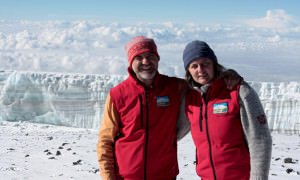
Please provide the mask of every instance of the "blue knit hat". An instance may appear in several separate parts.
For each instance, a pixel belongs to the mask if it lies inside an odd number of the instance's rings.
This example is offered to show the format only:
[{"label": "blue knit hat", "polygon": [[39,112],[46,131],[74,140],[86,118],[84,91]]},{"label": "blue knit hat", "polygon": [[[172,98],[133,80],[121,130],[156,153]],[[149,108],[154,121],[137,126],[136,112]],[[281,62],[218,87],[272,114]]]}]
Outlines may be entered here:
[{"label": "blue knit hat", "polygon": [[189,65],[193,60],[203,57],[209,58],[210,59],[216,63],[217,63],[217,58],[214,52],[209,46],[206,42],[197,40],[195,40],[187,44],[183,52],[183,58],[184,68],[187,69]]}]

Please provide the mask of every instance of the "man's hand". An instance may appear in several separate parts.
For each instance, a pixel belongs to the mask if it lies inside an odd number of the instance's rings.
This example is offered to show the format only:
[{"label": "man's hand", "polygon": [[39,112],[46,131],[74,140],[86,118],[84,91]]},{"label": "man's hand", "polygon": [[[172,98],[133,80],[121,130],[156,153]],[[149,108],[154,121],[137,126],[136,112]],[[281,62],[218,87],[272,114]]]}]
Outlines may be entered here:
[{"label": "man's hand", "polygon": [[240,76],[236,71],[232,69],[227,69],[229,70],[226,70],[221,73],[219,78],[225,79],[224,80],[228,89],[230,90],[235,86],[243,81],[243,77]]}]

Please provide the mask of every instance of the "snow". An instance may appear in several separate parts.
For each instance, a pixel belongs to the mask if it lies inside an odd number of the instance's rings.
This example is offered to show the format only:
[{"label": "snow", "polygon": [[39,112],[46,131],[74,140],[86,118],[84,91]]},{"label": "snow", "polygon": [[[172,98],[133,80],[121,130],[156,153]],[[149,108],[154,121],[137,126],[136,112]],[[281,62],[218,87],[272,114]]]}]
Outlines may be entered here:
[{"label": "snow", "polygon": [[[127,77],[126,76],[116,75],[107,75],[68,73],[61,73],[12,71],[2,71],[0,74],[0,120],[15,121],[28,121],[33,122],[84,128],[99,129],[99,120],[102,117],[105,100],[110,88],[116,85]],[[300,82],[252,82],[248,82],[257,92],[261,100],[267,116],[270,129],[280,132],[289,132],[300,133]]]},{"label": "snow", "polygon": [[25,123],[17,123],[1,122],[0,130],[1,162],[0,169],[1,179],[11,180],[14,179],[28,179],[32,180],[47,179],[99,179],[99,174],[98,170],[95,150],[97,139],[97,135],[95,130],[69,128],[38,124]]},{"label": "snow", "polygon": [[102,112],[105,100],[109,89],[125,78],[125,76],[96,75],[80,74],[45,73],[30,72],[4,71],[0,73],[0,120],[17,121],[28,121],[33,122],[67,126],[98,129],[99,125],[99,120],[102,116]]},{"label": "snow", "polygon": [[[269,127],[273,130],[273,150],[270,180],[289,179],[299,179],[300,175],[299,161],[300,137],[300,98],[299,65],[300,49],[299,22],[282,11],[274,10],[269,10],[264,18],[250,20],[243,23],[206,25],[193,23],[183,24],[175,24],[171,22],[158,24],[148,23],[129,24],[115,23],[104,23],[97,21],[56,21],[0,20],[0,83],[0,174],[2,180],[37,179],[91,179],[99,179],[99,174],[96,153],[97,133],[102,115],[103,105],[109,89],[127,77],[127,67],[128,63],[124,51],[124,44],[137,35],[144,35],[155,39],[158,46],[160,57],[159,71],[167,75],[180,77],[184,76],[181,57],[183,49],[188,41],[196,39],[207,41],[215,51],[221,64],[237,70],[256,90],[261,99],[267,115]],[[194,164],[195,150],[190,134],[179,142],[178,156],[180,164],[180,173],[177,179],[200,179],[195,175]],[[292,163],[283,163],[288,160]]]},{"label": "snow", "polygon": [[[0,71],[0,88],[1,92],[0,99],[0,154],[1,158],[0,169],[1,179],[7,180],[16,179],[99,179],[99,172],[96,154],[97,133],[102,115],[103,105],[109,89],[123,80],[126,76],[108,75],[62,73],[11,71]],[[300,82],[249,82],[256,90],[261,99],[267,115],[270,127],[273,131],[273,151],[270,178],[275,180],[284,179],[300,179],[300,168],[299,164],[300,156],[300,134],[300,115],[299,107],[300,99]],[[180,172],[178,179],[198,179],[193,162],[195,161],[195,149],[190,134],[179,142],[178,153]],[[283,162],[290,161],[290,163]]]},{"label": "snow", "polygon": [[[100,178],[96,154],[96,147],[98,131],[93,129],[76,128],[50,125],[37,123],[23,122],[16,122],[0,121],[0,154],[1,158],[0,165],[1,180],[17,180],[21,179],[26,180],[49,180],[53,179],[57,180],[76,179],[80,180],[84,179],[95,180]],[[300,135],[294,134],[286,134],[272,133],[273,141],[273,146],[272,159],[269,178],[271,180],[295,180],[300,178],[300,156],[299,152],[300,148]],[[178,154],[180,173],[177,179],[181,180],[194,180],[199,179],[195,172],[195,166],[193,162],[195,161],[195,149],[190,134],[189,134],[178,143]],[[284,163],[286,158],[292,158],[291,163]]]}]

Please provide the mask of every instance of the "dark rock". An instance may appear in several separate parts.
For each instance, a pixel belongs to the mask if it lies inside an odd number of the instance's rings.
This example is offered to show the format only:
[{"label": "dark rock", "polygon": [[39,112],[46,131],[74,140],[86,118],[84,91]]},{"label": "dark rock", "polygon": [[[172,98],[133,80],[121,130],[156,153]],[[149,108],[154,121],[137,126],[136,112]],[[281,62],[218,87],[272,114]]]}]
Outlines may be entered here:
[{"label": "dark rock", "polygon": [[56,156],[58,156],[62,154],[60,153],[62,152],[58,151],[56,152]]},{"label": "dark rock", "polygon": [[294,171],[293,169],[289,168],[285,171],[289,174]]},{"label": "dark rock", "polygon": [[99,172],[99,169],[93,168],[93,170],[88,171],[91,172],[97,174],[95,173]]},{"label": "dark rock", "polygon": [[64,146],[70,143],[63,143],[62,146]]},{"label": "dark rock", "polygon": [[79,161],[73,162],[73,165],[80,165],[82,160],[77,160]]},{"label": "dark rock", "polygon": [[290,163],[295,164],[295,162],[293,162],[292,158],[285,158],[284,161],[284,163]]},{"label": "dark rock", "polygon": [[54,138],[52,137],[47,137],[48,140],[52,140]]}]

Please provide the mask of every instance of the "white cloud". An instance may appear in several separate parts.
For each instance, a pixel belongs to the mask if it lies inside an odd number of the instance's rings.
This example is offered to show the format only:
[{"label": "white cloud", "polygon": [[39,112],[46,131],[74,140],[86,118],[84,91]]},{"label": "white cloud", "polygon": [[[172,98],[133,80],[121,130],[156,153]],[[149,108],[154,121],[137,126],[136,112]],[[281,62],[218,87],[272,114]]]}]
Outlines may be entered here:
[{"label": "white cloud", "polygon": [[285,10],[280,9],[277,9],[273,10],[268,10],[265,17],[257,19],[253,19],[246,21],[247,24],[254,27],[259,28],[269,28],[282,29],[290,27],[291,24],[293,24],[293,18],[285,12]]},{"label": "white cloud", "polygon": [[[93,73],[102,74],[108,73],[126,75],[128,63],[124,47],[125,43],[130,40],[133,36],[140,35],[146,35],[155,39],[161,59],[159,67],[160,72],[182,77],[184,73],[182,62],[182,52],[185,46],[189,41],[197,39],[207,41],[215,51],[221,63],[229,67],[233,67],[242,71],[248,72],[245,78],[252,78],[248,80],[254,80],[259,77],[251,74],[256,70],[260,73],[266,73],[263,77],[268,77],[268,80],[275,80],[279,78],[272,78],[272,73],[276,73],[280,77],[284,77],[279,80],[292,80],[299,79],[300,75],[297,71],[300,67],[299,59],[300,55],[300,36],[299,31],[300,23],[290,23],[294,20],[282,10],[272,10],[267,13],[266,17],[257,20],[257,25],[266,23],[265,27],[285,27],[284,30],[277,30],[273,28],[256,28],[256,26],[251,27],[241,24],[229,24],[225,25],[219,24],[209,26],[198,24],[173,24],[169,22],[161,24],[119,24],[117,23],[105,24],[93,21],[77,21],[73,22],[51,21],[36,22],[34,21],[0,21],[1,32],[0,33],[0,60],[1,68],[5,69],[24,70],[28,71],[32,70],[36,71]],[[281,71],[277,71],[277,66],[282,67]],[[268,73],[263,66],[268,67]],[[246,67],[253,67],[251,70]]]},{"label": "white cloud", "polygon": [[281,40],[280,35],[275,35],[266,39],[268,40],[266,41],[273,42],[279,42]]}]

